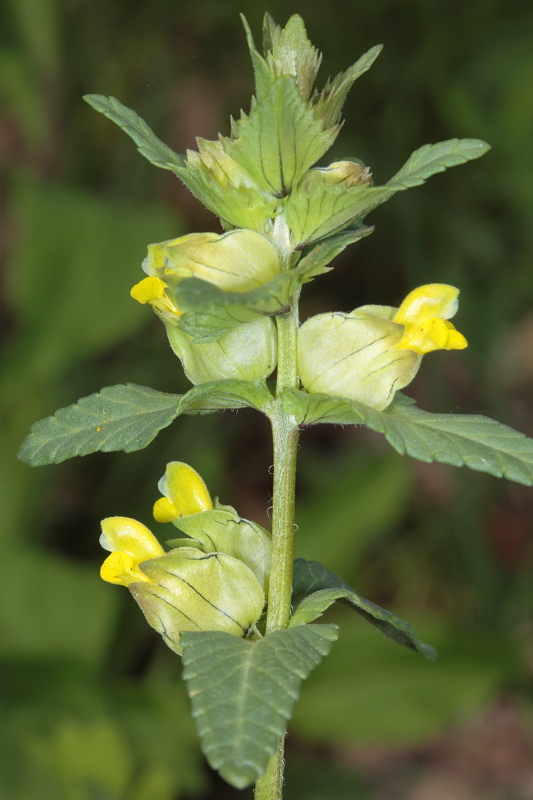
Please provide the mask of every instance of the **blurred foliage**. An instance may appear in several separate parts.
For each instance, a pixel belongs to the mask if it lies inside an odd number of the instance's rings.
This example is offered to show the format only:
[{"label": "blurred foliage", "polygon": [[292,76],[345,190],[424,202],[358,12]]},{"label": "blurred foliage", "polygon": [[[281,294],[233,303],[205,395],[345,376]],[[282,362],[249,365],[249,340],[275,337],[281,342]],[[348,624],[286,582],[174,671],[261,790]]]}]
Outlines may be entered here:
[{"label": "blurred foliage", "polygon": [[[147,244],[189,231],[212,229],[213,220],[172,177],[147,165],[124,135],[80,101],[84,92],[110,93],[138,111],[171,146],[183,153],[197,135],[209,138],[228,131],[228,115],[248,106],[253,77],[237,12],[244,10],[258,39],[264,7],[234,0],[88,2],[84,0],[5,0],[0,9],[0,167],[6,179],[0,192],[0,222],[2,371],[0,407],[3,420],[0,491],[3,579],[0,583],[0,795],[19,800],[163,800],[238,796],[205,774],[174,657],[148,629],[127,593],[99,582],[98,520],[117,513],[148,521],[158,479],[171,457],[191,462],[226,503],[267,525],[270,453],[266,426],[251,412],[182,419],[143,453],[92,456],[60,466],[33,470],[15,460],[15,452],[32,422],[110,383],[132,381],[179,393],[186,385],[158,322],[128,297]],[[471,343],[467,352],[431,355],[412,388],[422,408],[486,413],[533,435],[533,227],[533,105],[531,101],[533,7],[516,0],[386,0],[367,4],[270,1],[268,9],[282,24],[295,11],[303,14],[311,39],[326,53],[321,80],[347,67],[371,45],[383,41],[386,49],[373,69],[356,84],[345,107],[347,122],[330,156],[363,158],[380,181],[389,178],[417,146],[455,136],[487,139],[494,149],[482,160],[432,179],[427,186],[402,194],[370,216],[377,233],[346,251],[333,271],[306,290],[302,315],[376,302],[393,305],[414,286],[436,280],[461,287],[460,327]],[[442,655],[434,665],[398,648],[338,610],[327,617],[344,623],[340,641],[306,687],[297,708],[289,748],[288,789],[295,800],[384,797],[339,756],[360,743],[422,744],[503,694],[514,696],[531,728],[532,510],[532,491],[476,474],[401,460],[370,432],[324,428],[303,434],[300,461],[298,551],[340,572],[359,592],[409,618]]]}]

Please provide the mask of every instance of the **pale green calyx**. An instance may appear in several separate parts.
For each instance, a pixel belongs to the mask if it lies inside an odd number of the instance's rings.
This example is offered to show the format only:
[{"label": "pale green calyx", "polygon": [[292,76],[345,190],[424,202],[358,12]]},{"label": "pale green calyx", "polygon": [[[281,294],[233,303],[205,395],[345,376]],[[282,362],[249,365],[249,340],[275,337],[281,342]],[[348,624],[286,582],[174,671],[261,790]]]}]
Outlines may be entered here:
[{"label": "pale green calyx", "polygon": [[194,343],[190,336],[171,324],[167,325],[167,333],[170,344],[174,352],[180,359],[187,378],[195,385],[211,381],[230,379],[254,381],[268,377],[275,368],[277,359],[277,336],[275,324],[270,317],[260,317],[253,321],[230,328],[221,334],[216,341],[205,343]]},{"label": "pale green calyx", "polygon": [[255,575],[242,561],[220,552],[206,553],[194,547],[182,547],[171,551],[162,557],[143,562],[142,569],[149,580],[136,582],[129,585],[130,592],[138,603],[149,624],[160,633],[167,644],[175,652],[181,655],[180,634],[184,631],[222,631],[241,637],[248,635],[262,614],[265,599],[263,591]]},{"label": "pale green calyx", "polygon": [[201,202],[222,220],[225,227],[248,228],[263,234],[269,230],[278,204],[276,199],[263,189],[257,181],[253,179],[249,172],[226,153],[221,142],[197,138],[198,152],[188,149],[186,166],[180,173],[180,177]]},{"label": "pale green calyx", "polygon": [[234,508],[217,504],[214,510],[206,510],[190,516],[174,519],[174,525],[187,535],[207,553],[217,551],[233,556],[248,566],[255,575],[267,597],[270,571],[271,553],[271,538],[269,532],[256,523],[239,517]]}]

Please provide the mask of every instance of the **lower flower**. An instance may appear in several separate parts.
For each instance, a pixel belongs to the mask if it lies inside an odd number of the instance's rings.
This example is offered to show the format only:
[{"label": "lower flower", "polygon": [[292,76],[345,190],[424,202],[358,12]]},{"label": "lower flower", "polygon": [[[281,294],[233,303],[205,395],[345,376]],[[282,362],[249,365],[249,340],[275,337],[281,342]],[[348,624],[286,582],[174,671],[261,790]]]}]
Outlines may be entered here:
[{"label": "lower flower", "polygon": [[222,631],[241,637],[246,636],[261,616],[265,600],[263,589],[253,572],[239,559],[220,552],[206,553],[196,547],[180,547],[165,553],[149,529],[135,520],[122,517],[114,517],[103,520],[101,542],[104,548],[112,551],[101,567],[101,577],[106,581],[127,586],[151,626],[160,633],[167,644],[175,652],[181,655],[180,634],[184,631]]}]

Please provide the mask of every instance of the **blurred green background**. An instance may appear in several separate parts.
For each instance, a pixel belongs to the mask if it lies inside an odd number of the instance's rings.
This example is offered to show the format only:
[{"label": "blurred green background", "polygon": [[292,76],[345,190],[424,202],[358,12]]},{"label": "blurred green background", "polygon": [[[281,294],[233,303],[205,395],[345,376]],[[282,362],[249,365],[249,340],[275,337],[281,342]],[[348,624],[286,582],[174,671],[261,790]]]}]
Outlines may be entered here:
[{"label": "blurred green background", "polygon": [[[227,0],[4,0],[0,8],[0,223],[2,371],[0,409],[3,416],[0,487],[2,575],[0,582],[0,796],[18,800],[181,800],[250,797],[222,785],[202,762],[179,675],[179,662],[147,626],[127,592],[99,581],[99,519],[128,514],[149,523],[157,482],[168,459],[186,460],[201,472],[213,492],[248,516],[268,525],[271,455],[266,422],[251,412],[181,419],[144,451],[133,454],[100,454],[37,470],[15,461],[15,452],[32,422],[108,384],[131,381],[178,393],[188,387],[156,318],[128,297],[148,243],[219,226],[172,176],[145,163],[126,136],[82,102],[84,92],[113,94],[140,113],[163,139],[180,152],[229,129],[228,116],[248,108],[253,76],[238,12],[245,11],[258,41],[264,8],[255,2]],[[340,572],[359,592],[409,619],[441,655],[435,664],[400,649],[341,608],[329,616],[343,625],[341,639],[302,691],[288,742],[287,797],[293,800],[529,800],[533,791],[533,491],[475,473],[401,459],[371,431],[323,427],[304,433],[300,453],[298,553]],[[333,272],[314,282],[305,292],[302,315],[372,303],[397,305],[410,289],[425,282],[450,282],[462,290],[457,325],[471,343],[465,352],[431,354],[409,391],[426,410],[489,414],[533,436],[533,5],[515,0],[386,0],[330,3],[270,0],[268,9],[282,25],[294,11],[303,14],[312,40],[325,54],[319,82],[345,68],[378,41],[386,46],[375,67],[356,84],[345,107],[346,123],[328,160],[357,156],[372,167],[377,183],[387,180],[419,145],[458,136],[484,138],[494,147],[483,159],[436,176],[426,186],[398,195],[368,218],[377,231],[345,252]]]}]

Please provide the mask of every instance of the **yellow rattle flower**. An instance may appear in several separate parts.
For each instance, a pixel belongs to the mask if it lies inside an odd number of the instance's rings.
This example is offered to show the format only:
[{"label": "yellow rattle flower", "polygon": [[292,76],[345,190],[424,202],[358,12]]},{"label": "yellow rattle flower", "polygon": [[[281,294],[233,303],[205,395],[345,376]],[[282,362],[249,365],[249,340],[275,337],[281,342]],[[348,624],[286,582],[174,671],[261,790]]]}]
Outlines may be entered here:
[{"label": "yellow rattle flower", "polygon": [[417,288],[408,295],[399,308],[369,305],[358,308],[348,314],[334,313],[318,315],[305,322],[300,329],[298,339],[298,362],[301,381],[306,391],[348,398],[382,410],[391,403],[396,392],[409,384],[416,375],[423,355],[437,349],[462,349],[468,345],[465,338],[448,320],[457,312],[459,291],[454,287],[442,284],[429,284]]}]

